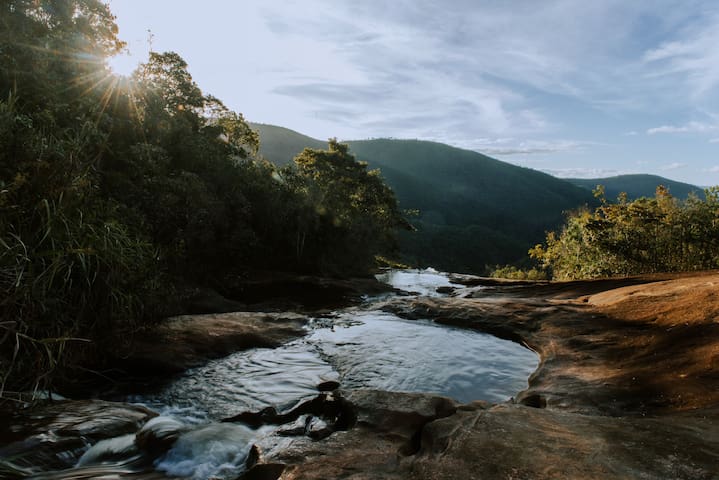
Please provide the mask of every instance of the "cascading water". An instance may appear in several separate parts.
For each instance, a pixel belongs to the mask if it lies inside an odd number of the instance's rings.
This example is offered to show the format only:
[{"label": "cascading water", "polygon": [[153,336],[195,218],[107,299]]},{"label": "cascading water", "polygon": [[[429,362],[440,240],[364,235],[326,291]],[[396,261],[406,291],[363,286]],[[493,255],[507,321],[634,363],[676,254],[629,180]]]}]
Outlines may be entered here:
[{"label": "cascading water", "polygon": [[[280,412],[318,394],[317,385],[329,381],[338,382],[343,389],[375,389],[392,391],[425,392],[448,396],[463,403],[478,399],[501,402],[527,387],[527,379],[537,366],[537,355],[517,344],[484,334],[435,324],[429,321],[408,321],[372,308],[369,300],[363,308],[350,309],[311,322],[307,336],[274,349],[257,349],[236,353],[187,372],[157,391],[131,396],[126,400],[143,404],[163,415],[164,426],[177,438],[170,449],[154,461],[154,468],[169,475],[187,478],[233,478],[242,472],[251,445],[275,434],[277,427],[264,427],[254,430],[238,424],[217,423],[222,419],[244,412],[273,407]],[[379,278],[402,290],[425,296],[438,295],[437,288],[451,286],[447,276],[433,270],[418,271],[390,271]],[[131,449],[126,439],[114,439],[90,448],[80,460],[78,466],[84,468],[116,450]]]}]

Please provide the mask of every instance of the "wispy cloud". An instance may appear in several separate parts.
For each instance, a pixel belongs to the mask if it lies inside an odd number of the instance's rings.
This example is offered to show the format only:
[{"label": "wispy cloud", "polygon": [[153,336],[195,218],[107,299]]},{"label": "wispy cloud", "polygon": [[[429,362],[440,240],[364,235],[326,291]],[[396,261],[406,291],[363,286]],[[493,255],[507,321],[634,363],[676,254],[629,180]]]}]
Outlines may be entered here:
[{"label": "wispy cloud", "polygon": [[704,170],[705,172],[714,173],[719,173],[719,166],[714,166]]},{"label": "wispy cloud", "polygon": [[703,97],[719,86],[719,51],[716,47],[719,43],[719,16],[715,13],[702,16],[703,20],[693,22],[692,26],[680,34],[680,38],[667,41],[655,48],[650,49],[644,55],[642,60],[654,68],[654,74],[658,76],[673,77],[679,77],[690,91],[691,95],[696,98]]},{"label": "wispy cloud", "polygon": [[[351,65],[352,79],[346,78],[343,68],[318,68],[321,78],[286,77],[285,83],[275,86],[273,92],[310,103],[313,117],[346,129],[363,130],[360,136],[387,135],[402,137],[418,133],[415,128],[407,128],[403,118],[415,118],[422,114],[436,123],[425,130],[461,129],[457,136],[466,141],[474,134],[504,134],[551,133],[573,121],[548,110],[544,96],[571,97],[588,109],[615,110],[636,109],[677,97],[675,90],[669,96],[661,80],[653,79],[649,72],[655,70],[653,63],[668,54],[648,46],[640,28],[651,28],[660,39],[674,31],[692,14],[676,7],[674,0],[658,0],[650,5],[614,0],[593,3],[549,0],[538,9],[535,2],[519,0],[509,8],[503,3],[452,0],[445,2],[398,0],[390,4],[377,0],[349,3],[320,0],[303,2],[278,5],[270,1],[263,11],[276,36],[323,45],[333,65]],[[355,114],[345,120],[325,117],[325,108],[316,104],[330,100],[351,103],[342,107],[367,118],[359,123]],[[449,106],[456,112],[459,98],[469,104],[453,122],[441,111]],[[392,118],[394,122],[377,122],[378,118]],[[369,130],[381,125],[386,131]],[[669,12],[658,17],[656,11]]]},{"label": "wispy cloud", "polygon": [[693,121],[683,125],[664,125],[648,129],[646,134],[652,135],[664,133],[670,134],[677,133],[700,133],[713,132],[719,130],[719,126],[715,124],[711,124]]},{"label": "wispy cloud", "polygon": [[620,175],[631,173],[630,171],[610,169],[592,168],[565,168],[563,169],[542,169],[542,171],[559,178],[581,178],[585,179],[598,178],[603,178]]},{"label": "wispy cloud", "polygon": [[498,156],[546,154],[574,151],[582,149],[588,143],[579,141],[567,140],[522,140],[511,138],[480,138],[468,142],[464,147],[476,150],[489,155]]},{"label": "wispy cloud", "polygon": [[670,171],[684,168],[688,165],[687,164],[678,162],[675,162],[670,164],[664,165],[659,167],[659,170],[666,171]]},{"label": "wispy cloud", "polygon": [[[719,102],[719,3],[713,0],[676,0],[579,2],[575,0],[514,0],[510,2],[466,0],[338,0],[214,0],[201,10],[187,0],[154,0],[137,9],[137,0],[111,0],[111,8],[117,13],[121,38],[146,49],[148,28],[154,33],[154,49],[178,51],[188,62],[197,84],[252,120],[279,124],[319,138],[334,136],[345,139],[374,137],[417,138],[439,141],[542,167],[597,166],[589,174],[635,167],[635,158],[651,158],[651,168],[674,161],[677,148],[657,148],[658,138],[644,135],[665,135],[661,146],[670,145],[675,135],[692,167],[677,171],[688,181],[716,163],[715,143],[719,143],[719,119],[705,111]],[[509,139],[503,142],[477,142],[486,138]],[[192,35],[177,26],[193,24]]]}]

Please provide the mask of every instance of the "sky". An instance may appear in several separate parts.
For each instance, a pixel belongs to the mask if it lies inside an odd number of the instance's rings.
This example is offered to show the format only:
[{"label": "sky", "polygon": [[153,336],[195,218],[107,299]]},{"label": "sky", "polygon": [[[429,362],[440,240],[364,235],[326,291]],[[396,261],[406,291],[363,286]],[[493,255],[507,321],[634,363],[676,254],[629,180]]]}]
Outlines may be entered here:
[{"label": "sky", "polygon": [[297,0],[109,0],[110,8],[117,18],[120,38],[128,43],[128,52],[111,62],[120,74],[147,59],[147,51],[176,51],[188,62],[190,73],[203,91],[212,94],[250,121],[280,125],[319,139],[407,138],[438,141],[562,177],[601,177],[629,173],[649,173],[702,186],[719,185],[719,1],[542,0]]}]

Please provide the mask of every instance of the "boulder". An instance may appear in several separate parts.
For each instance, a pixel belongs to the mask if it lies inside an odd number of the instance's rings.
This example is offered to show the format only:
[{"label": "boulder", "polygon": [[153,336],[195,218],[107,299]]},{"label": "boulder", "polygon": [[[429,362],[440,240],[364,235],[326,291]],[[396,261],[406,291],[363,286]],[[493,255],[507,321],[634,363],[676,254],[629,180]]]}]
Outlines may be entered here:
[{"label": "boulder", "polygon": [[366,478],[381,479],[605,479],[716,479],[719,465],[719,321],[719,272],[690,275],[666,275],[592,281],[498,285],[449,298],[393,298],[381,307],[408,319],[429,318],[437,322],[490,333],[522,343],[538,353],[542,360],[527,389],[505,404],[491,405],[481,401],[463,405],[428,395],[369,391],[342,392],[357,420],[347,431],[338,431],[320,441],[295,437],[288,445],[268,451],[244,478],[278,479]]},{"label": "boulder", "polygon": [[202,365],[210,359],[222,357],[234,352],[258,347],[271,348],[306,334],[305,326],[309,318],[301,314],[288,313],[233,312],[224,314],[187,315],[169,318],[143,335],[135,338],[129,351],[125,352],[113,362],[127,372],[141,376],[154,376],[184,372],[189,368]]}]

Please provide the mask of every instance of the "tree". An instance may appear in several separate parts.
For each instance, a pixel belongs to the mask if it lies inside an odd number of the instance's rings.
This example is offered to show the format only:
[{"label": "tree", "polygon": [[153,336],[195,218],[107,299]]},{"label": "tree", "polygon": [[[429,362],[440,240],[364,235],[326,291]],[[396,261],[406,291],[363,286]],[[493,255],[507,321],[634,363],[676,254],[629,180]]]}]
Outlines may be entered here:
[{"label": "tree", "polygon": [[100,343],[87,343],[114,335],[124,339],[145,317],[144,288],[155,276],[153,248],[140,236],[135,236],[118,217],[117,203],[98,194],[98,167],[109,142],[105,111],[107,87],[112,83],[104,64],[104,57],[123,47],[115,35],[117,30],[106,4],[92,0],[54,0],[34,1],[10,0],[0,5],[0,152],[0,401],[14,389],[49,389],[70,365],[98,354]]},{"label": "tree", "polygon": [[706,190],[704,201],[693,195],[684,201],[680,201],[672,196],[666,188],[658,186],[654,198],[640,198],[630,202],[621,194],[616,203],[610,203],[601,195],[601,205],[592,212],[585,210],[570,214],[559,235],[553,232],[547,234],[545,245],[538,245],[530,251],[530,255],[552,271],[555,279],[571,279],[659,272],[686,271],[715,268],[719,265],[719,205],[716,188]]},{"label": "tree", "polygon": [[[349,152],[348,146],[340,143],[330,138],[327,151],[307,148],[295,158],[297,173],[294,179],[294,187],[304,194],[309,210],[297,227],[296,250],[299,258],[305,257],[316,258],[322,270],[333,273],[370,270],[374,264],[375,255],[392,253],[396,248],[396,230],[407,225],[400,212],[393,192],[382,180],[379,170],[368,170],[365,162],[357,162]],[[312,248],[315,244],[321,246],[321,250]]]}]

